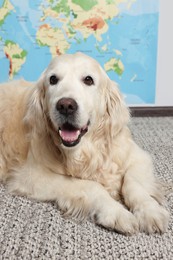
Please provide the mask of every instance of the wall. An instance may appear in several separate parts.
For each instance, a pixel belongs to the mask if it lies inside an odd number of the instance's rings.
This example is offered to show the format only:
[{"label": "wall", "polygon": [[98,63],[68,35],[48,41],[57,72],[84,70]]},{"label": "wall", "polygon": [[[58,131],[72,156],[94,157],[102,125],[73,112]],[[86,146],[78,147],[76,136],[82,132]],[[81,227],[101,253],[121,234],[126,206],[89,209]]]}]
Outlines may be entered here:
[{"label": "wall", "polygon": [[160,7],[159,28],[159,39],[158,52],[157,73],[157,78],[156,101],[155,106],[173,106],[173,11],[172,13],[173,7],[173,1],[171,0],[160,0]]}]

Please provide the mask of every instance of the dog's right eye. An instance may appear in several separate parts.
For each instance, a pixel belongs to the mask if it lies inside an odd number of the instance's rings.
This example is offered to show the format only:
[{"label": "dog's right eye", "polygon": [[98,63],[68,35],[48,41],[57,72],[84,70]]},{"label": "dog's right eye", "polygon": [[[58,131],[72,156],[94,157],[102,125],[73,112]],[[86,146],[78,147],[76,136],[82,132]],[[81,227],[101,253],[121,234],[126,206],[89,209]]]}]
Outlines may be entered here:
[{"label": "dog's right eye", "polygon": [[92,77],[90,76],[86,76],[83,80],[83,81],[85,85],[90,86],[94,84],[94,81]]},{"label": "dog's right eye", "polygon": [[56,85],[57,84],[59,80],[57,76],[56,75],[52,75],[49,80],[51,85]]}]

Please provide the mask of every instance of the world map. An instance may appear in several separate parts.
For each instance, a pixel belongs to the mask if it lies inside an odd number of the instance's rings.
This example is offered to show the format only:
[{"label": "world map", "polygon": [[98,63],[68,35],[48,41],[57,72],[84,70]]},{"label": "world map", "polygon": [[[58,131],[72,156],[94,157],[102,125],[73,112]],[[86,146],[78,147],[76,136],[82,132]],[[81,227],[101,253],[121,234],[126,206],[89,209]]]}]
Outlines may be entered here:
[{"label": "world map", "polygon": [[16,79],[23,78],[30,81],[36,81],[47,66],[53,57],[66,53],[74,53],[80,51],[96,59],[105,70],[110,78],[118,83],[120,88],[124,95],[127,104],[154,104],[155,100],[157,52],[159,4],[157,0],[69,0],[42,0],[32,1],[10,0],[0,0],[0,82]]}]

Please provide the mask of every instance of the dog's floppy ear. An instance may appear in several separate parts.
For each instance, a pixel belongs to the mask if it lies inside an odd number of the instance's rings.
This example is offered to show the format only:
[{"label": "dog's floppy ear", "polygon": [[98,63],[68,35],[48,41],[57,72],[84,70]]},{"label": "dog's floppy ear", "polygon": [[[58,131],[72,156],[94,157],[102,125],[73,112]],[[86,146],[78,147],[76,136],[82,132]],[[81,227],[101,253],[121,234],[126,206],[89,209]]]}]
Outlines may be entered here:
[{"label": "dog's floppy ear", "polygon": [[107,82],[105,90],[105,100],[106,104],[105,119],[105,123],[107,128],[108,126],[108,131],[110,138],[113,138],[128,122],[130,117],[128,108],[126,106],[122,96],[117,86],[117,84],[108,78],[107,77]]},{"label": "dog's floppy ear", "polygon": [[24,122],[34,130],[38,132],[42,132],[45,127],[46,113],[45,100],[45,96],[44,77],[44,73],[45,75],[44,71],[41,76],[37,82],[36,83],[34,87],[29,94],[28,100],[26,113],[25,115]]}]

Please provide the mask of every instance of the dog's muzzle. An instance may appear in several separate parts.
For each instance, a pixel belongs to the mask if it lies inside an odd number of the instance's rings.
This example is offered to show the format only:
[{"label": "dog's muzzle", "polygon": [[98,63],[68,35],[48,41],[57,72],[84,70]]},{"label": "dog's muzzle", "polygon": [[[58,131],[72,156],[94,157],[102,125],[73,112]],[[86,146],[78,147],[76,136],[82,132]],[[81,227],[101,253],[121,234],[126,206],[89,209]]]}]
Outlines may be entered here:
[{"label": "dog's muzzle", "polygon": [[77,127],[75,124],[74,120],[76,113],[78,109],[78,105],[74,99],[70,98],[62,98],[57,102],[56,107],[56,108],[60,115],[62,120],[62,124],[59,128],[59,134],[62,142],[64,146],[68,147],[72,147],[76,145],[80,142],[81,138],[88,130],[89,122],[81,128]]}]

